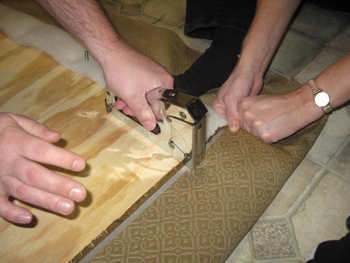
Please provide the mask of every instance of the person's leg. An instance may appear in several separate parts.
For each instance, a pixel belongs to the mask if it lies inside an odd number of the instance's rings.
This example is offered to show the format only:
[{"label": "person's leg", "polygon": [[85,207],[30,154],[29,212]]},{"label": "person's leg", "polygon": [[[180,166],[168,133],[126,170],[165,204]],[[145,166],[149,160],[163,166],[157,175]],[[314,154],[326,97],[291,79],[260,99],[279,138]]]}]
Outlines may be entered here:
[{"label": "person's leg", "polygon": [[[350,233],[339,240],[335,240],[327,241],[320,243],[317,248],[313,259],[306,262],[309,263],[345,263],[350,262]],[[350,215],[346,221],[347,228],[350,230]]]},{"label": "person's leg", "polygon": [[313,3],[314,4],[318,6],[326,9],[331,10],[342,12],[350,13],[350,7],[347,1],[341,0],[331,0],[333,1],[325,0],[304,0],[304,1]]},{"label": "person's leg", "polygon": [[210,47],[205,52],[185,73],[174,77],[174,87],[187,93],[198,96],[211,89],[219,87],[224,83],[229,76],[237,62],[243,40],[253,18],[255,10],[256,0],[239,1],[233,0],[208,0],[204,1],[192,0],[187,0],[187,10],[185,30],[185,34],[191,37],[208,39],[213,40]]}]

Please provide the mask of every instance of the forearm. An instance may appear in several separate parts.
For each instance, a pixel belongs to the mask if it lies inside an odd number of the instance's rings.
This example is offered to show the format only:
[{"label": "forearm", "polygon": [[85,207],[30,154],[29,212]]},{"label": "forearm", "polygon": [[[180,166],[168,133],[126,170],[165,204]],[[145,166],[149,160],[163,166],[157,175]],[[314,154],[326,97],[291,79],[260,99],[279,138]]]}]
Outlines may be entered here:
[{"label": "forearm", "polygon": [[291,18],[292,17],[300,2],[300,0],[258,0],[255,15],[251,26],[242,46],[241,57],[239,63],[240,67],[252,69],[256,74],[263,75],[266,70],[289,23]]},{"label": "forearm", "polygon": [[37,0],[56,20],[84,44],[89,51],[97,60],[101,66],[106,64],[111,55],[122,54],[123,50],[129,47],[121,38],[114,29],[112,25],[104,13],[97,1],[93,0],[77,0],[73,1],[69,0]]},{"label": "forearm", "polygon": [[350,100],[350,77],[349,73],[350,67],[350,52],[343,57],[319,75],[316,79],[317,84],[326,92],[329,94],[333,108],[339,107]]},{"label": "forearm", "polygon": [[[343,105],[350,100],[350,77],[348,73],[350,68],[350,53],[346,55],[324,71],[315,79],[319,87],[329,94],[332,107],[336,108]],[[324,111],[315,105],[314,102],[311,89],[308,84],[304,84],[301,88],[294,92],[302,103],[301,112],[302,115],[307,117],[309,123],[317,119],[321,116],[324,115]]]}]

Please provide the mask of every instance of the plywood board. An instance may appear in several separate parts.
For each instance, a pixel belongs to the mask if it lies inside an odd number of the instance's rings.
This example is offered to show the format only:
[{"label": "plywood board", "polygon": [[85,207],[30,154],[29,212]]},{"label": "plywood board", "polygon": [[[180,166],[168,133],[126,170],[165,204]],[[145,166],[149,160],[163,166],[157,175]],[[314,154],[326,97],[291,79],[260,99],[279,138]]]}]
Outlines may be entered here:
[{"label": "plywood board", "polygon": [[65,217],[23,204],[16,200],[15,202],[30,209],[37,219],[36,225],[29,227],[16,226],[0,218],[0,262],[66,262],[70,260],[108,227],[114,221],[119,218],[142,196],[179,163],[165,151],[152,143],[111,115],[106,113],[104,103],[104,88],[87,78],[67,70],[58,64],[48,55],[37,49],[18,45],[0,33],[0,111],[19,113],[38,120],[51,128],[60,132],[63,139],[57,145],[82,155],[87,162],[87,168],[80,173],[59,172],[83,183],[88,190],[88,198],[78,206],[72,215]]}]

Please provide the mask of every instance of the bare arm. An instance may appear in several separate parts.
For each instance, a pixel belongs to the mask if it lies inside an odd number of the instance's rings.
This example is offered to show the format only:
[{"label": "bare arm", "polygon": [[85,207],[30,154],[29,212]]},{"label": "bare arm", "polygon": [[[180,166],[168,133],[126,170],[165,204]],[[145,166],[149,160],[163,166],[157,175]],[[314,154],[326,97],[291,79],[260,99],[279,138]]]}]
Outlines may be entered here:
[{"label": "bare arm", "polygon": [[262,77],[266,70],[270,62],[272,57],[276,51],[278,45],[295,11],[300,3],[300,0],[277,0],[273,1],[269,0],[258,0],[255,16],[246,38],[243,43],[239,67],[248,68],[246,67],[253,69],[253,73],[257,73]]},{"label": "bare arm", "polygon": [[[314,104],[312,90],[307,83],[294,92],[283,95],[275,96],[255,96],[246,98],[240,103],[239,110],[241,116],[243,120],[241,127],[267,143],[275,142],[293,134],[307,125],[315,121],[324,115],[324,111]],[[339,107],[350,100],[350,78],[348,73],[350,69],[350,53],[349,53],[335,63],[316,78],[316,82],[323,90],[329,94],[333,108]]]},{"label": "bare arm", "polygon": [[234,70],[228,79],[221,88],[217,98],[213,105],[214,109],[227,118],[231,132],[236,132],[240,127],[241,120],[239,115],[238,106],[240,101],[246,97],[258,94],[262,87],[263,81],[263,76],[292,16],[299,4],[301,0],[278,0],[274,1],[268,0],[258,0],[256,11],[252,24],[242,46],[241,56]]},{"label": "bare arm", "polygon": [[173,79],[166,69],[154,61],[138,52],[129,45],[119,36],[102,10],[96,0],[37,0],[40,4],[54,16],[63,26],[80,40],[97,60],[103,69],[105,80],[110,89],[129,106],[119,102],[116,106],[123,108],[128,112],[134,114],[146,128],[153,129],[155,125],[155,118],[145,99],[145,93],[149,90],[160,87],[167,88],[173,88]]}]

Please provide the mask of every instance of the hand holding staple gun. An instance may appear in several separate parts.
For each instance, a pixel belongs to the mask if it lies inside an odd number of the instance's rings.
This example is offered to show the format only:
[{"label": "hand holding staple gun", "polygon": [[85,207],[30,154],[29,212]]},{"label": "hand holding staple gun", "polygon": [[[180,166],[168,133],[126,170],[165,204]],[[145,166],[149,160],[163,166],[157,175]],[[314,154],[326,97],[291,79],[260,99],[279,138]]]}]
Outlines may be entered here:
[{"label": "hand holding staple gun", "polygon": [[[156,119],[146,99],[146,94],[147,92],[156,88],[172,89],[173,85],[173,79],[166,69],[147,57],[130,48],[127,47],[129,54],[122,58],[115,64],[107,64],[104,70],[106,83],[113,93],[117,95],[119,99],[115,102],[115,107],[120,110],[129,115],[134,115],[146,129],[151,130],[155,128],[156,124]],[[135,61],[135,63],[130,63],[126,61],[122,64],[123,59],[128,60]],[[119,72],[117,77],[114,72]]]},{"label": "hand holding staple gun", "polygon": [[173,79],[166,69],[151,59],[145,56],[133,48],[120,37],[100,7],[97,1],[93,0],[79,0],[75,1],[65,0],[36,0],[48,11],[69,31],[82,42],[96,59],[100,65],[104,73],[105,80],[110,89],[114,93],[121,99],[116,102],[116,108],[124,110],[126,114],[133,114],[142,124],[147,129],[152,130],[156,125],[156,121],[151,109],[148,104],[145,97],[146,92],[156,88],[173,89]]}]

